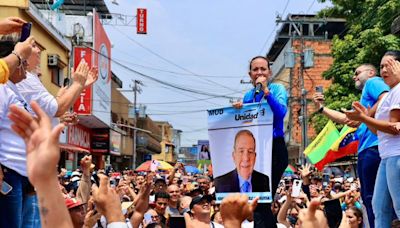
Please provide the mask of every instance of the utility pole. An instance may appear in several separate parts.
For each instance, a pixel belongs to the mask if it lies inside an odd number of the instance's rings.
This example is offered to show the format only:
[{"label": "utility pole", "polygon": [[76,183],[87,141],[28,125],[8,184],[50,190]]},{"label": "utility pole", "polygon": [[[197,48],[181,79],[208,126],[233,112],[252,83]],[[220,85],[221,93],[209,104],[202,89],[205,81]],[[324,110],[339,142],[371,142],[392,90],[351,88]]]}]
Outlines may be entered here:
[{"label": "utility pole", "polygon": [[[287,35],[280,35],[279,38],[300,39],[300,47],[298,51],[298,54],[300,58],[300,62],[298,74],[298,79],[300,83],[300,88],[298,88],[300,93],[300,98],[301,116],[299,116],[299,122],[301,125],[301,145],[299,149],[299,163],[302,164],[305,162],[305,157],[303,153],[308,144],[308,139],[307,134],[308,130],[307,121],[307,95],[308,91],[305,89],[304,76],[304,69],[310,65],[308,62],[306,67],[305,64],[305,42],[304,39],[307,38],[315,39],[317,37],[314,33],[314,25],[320,26],[325,23],[326,23],[326,19],[306,18],[299,17],[294,19],[290,14],[286,20],[282,20],[282,18],[278,16],[276,22],[281,23],[288,24],[289,26]],[[289,59],[287,67],[293,69],[295,65],[295,55],[296,55],[293,51],[290,56],[294,59]],[[303,27],[308,25],[308,34],[304,35]],[[293,85],[291,76],[289,85]],[[292,91],[290,87],[290,97],[292,97]],[[291,71],[291,73],[295,71]]]},{"label": "utility pole", "polygon": [[133,102],[134,110],[134,125],[135,129],[133,129],[133,144],[132,163],[132,169],[134,170],[136,167],[136,142],[137,128],[136,130],[137,125],[137,121],[138,115],[136,111],[137,99],[137,93],[141,93],[142,90],[141,89],[139,86],[139,85],[143,85],[142,81],[137,80],[132,81],[134,82],[133,89],[132,87],[134,94],[134,104]]},{"label": "utility pole", "polygon": [[300,58],[299,77],[301,85],[301,102],[302,118],[301,122],[302,130],[302,143],[300,148],[299,157],[299,163],[304,165],[305,161],[304,155],[303,153],[308,144],[308,139],[307,135],[308,129],[307,122],[307,95],[308,91],[305,89],[304,82],[304,43],[303,30],[303,26],[301,26],[301,34],[302,34],[300,38],[301,39],[300,50]]}]

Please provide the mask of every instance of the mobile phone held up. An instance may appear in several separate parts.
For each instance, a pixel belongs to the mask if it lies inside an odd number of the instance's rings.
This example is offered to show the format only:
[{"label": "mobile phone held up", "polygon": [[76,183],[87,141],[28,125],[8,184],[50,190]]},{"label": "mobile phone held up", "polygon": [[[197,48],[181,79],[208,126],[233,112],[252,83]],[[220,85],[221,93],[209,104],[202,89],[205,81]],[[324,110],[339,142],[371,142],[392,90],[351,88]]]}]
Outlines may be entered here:
[{"label": "mobile phone held up", "polygon": [[7,183],[8,182],[3,181],[2,183],[0,192],[4,195],[6,195],[12,190],[12,186]]},{"label": "mobile phone held up", "polygon": [[68,78],[64,78],[63,85],[64,87],[68,87],[70,82],[70,79]]},{"label": "mobile phone held up", "polygon": [[328,174],[323,174],[322,182],[322,186],[324,190],[330,183],[330,175]]},{"label": "mobile phone held up", "polygon": [[22,27],[20,39],[20,42],[24,42],[30,35],[31,31],[32,23],[28,22],[29,23],[24,23]]},{"label": "mobile phone held up", "polygon": [[315,88],[316,92],[321,93],[323,93],[323,86],[316,86]]},{"label": "mobile phone held up", "polygon": [[294,197],[299,197],[300,195],[302,184],[302,180],[299,180],[297,179],[293,181],[292,190],[291,196]]}]

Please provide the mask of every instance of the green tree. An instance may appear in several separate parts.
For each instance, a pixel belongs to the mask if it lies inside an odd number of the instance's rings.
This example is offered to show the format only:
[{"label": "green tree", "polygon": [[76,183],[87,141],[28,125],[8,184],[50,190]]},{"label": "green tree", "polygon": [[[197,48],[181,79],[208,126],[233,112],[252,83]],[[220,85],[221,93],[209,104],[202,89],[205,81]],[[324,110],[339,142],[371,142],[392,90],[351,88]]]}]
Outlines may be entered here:
[{"label": "green tree", "polygon": [[[379,68],[381,58],[387,50],[400,50],[400,38],[390,33],[391,24],[396,17],[400,15],[400,0],[367,0],[363,1],[355,0],[331,0],[332,7],[324,9],[319,12],[319,17],[339,17],[347,19],[345,35],[341,34],[334,36],[333,41],[332,53],[334,60],[333,65],[326,71],[322,75],[327,79],[333,79],[333,83],[330,87],[324,94],[326,98],[326,106],[333,109],[338,110],[341,108],[350,108],[352,102],[359,99],[361,91],[356,90],[354,86],[353,75],[355,69],[359,64],[366,63],[370,63]],[[325,125],[328,119],[320,115],[316,114],[311,117],[311,122],[318,133]],[[324,2],[327,0],[318,0]]]}]

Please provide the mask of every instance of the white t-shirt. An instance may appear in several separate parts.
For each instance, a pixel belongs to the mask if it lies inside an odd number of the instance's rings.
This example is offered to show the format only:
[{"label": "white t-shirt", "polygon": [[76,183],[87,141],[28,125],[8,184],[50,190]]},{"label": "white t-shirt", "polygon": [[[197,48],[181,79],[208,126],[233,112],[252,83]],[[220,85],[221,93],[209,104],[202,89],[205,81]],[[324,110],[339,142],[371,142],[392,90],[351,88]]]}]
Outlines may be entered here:
[{"label": "white t-shirt", "polygon": [[58,109],[58,104],[56,99],[53,95],[49,93],[40,80],[36,75],[27,72],[26,75],[26,79],[25,79],[18,83],[16,85],[19,91],[24,98],[27,102],[36,101],[43,110],[45,112],[51,117],[54,117]]},{"label": "white t-shirt", "polygon": [[[390,110],[400,109],[400,83],[395,86],[395,87],[391,89],[378,105],[376,113],[375,118],[379,120],[389,121],[390,115]],[[379,143],[378,145],[380,156],[383,159],[390,157],[396,156],[400,156],[400,135],[394,135],[382,132],[383,131],[378,131],[377,134]]]},{"label": "white t-shirt", "polygon": [[21,108],[25,109],[29,112],[34,115],[34,113],[28,103],[20,93],[14,83],[9,81],[5,84],[0,85],[0,164],[5,166],[15,171],[23,176],[27,176],[26,167],[26,150],[25,143],[21,137],[14,132],[11,128],[12,123],[10,119],[8,118],[9,108],[11,104],[14,104]]}]

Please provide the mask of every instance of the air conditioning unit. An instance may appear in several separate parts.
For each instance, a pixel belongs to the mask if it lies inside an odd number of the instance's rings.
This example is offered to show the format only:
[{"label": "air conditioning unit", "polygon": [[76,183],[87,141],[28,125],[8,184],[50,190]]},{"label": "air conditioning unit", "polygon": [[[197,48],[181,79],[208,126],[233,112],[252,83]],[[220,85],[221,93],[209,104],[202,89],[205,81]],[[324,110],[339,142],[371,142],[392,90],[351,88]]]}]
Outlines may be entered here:
[{"label": "air conditioning unit", "polygon": [[48,66],[53,67],[54,67],[58,66],[59,56],[60,55],[54,54],[49,54],[48,57]]}]

